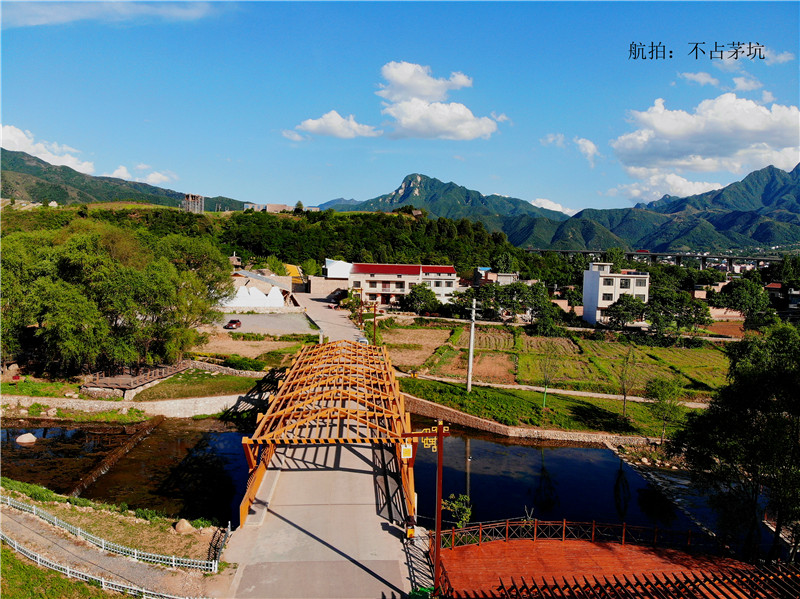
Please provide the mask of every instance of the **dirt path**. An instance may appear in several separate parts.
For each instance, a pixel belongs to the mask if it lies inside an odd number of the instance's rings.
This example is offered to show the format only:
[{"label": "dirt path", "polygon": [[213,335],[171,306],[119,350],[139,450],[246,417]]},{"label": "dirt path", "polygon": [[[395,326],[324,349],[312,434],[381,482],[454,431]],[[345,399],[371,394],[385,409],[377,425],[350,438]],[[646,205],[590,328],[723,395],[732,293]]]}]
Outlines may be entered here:
[{"label": "dirt path", "polygon": [[206,595],[206,582],[203,573],[199,571],[175,569],[141,563],[120,555],[105,552],[65,531],[57,528],[30,514],[3,505],[0,509],[3,532],[19,543],[58,564],[113,581],[154,591],[185,597],[196,597]]}]

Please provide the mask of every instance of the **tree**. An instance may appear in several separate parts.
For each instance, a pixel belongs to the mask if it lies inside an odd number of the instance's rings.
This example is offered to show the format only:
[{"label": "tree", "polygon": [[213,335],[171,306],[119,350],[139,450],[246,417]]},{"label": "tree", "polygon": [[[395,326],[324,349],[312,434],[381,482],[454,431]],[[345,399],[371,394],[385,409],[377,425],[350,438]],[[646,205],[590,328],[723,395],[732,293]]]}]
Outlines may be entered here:
[{"label": "tree", "polygon": [[676,379],[664,377],[656,377],[647,382],[645,389],[645,397],[651,400],[649,406],[655,417],[662,422],[661,444],[663,444],[666,431],[666,426],[668,422],[675,422],[681,419],[684,409],[683,405],[679,399],[680,388]]},{"label": "tree", "polygon": [[304,206],[302,202],[298,201],[295,206],[293,211],[295,215],[299,215],[303,213],[304,211]]},{"label": "tree", "polygon": [[751,329],[760,328],[775,323],[775,315],[770,306],[769,295],[759,283],[748,279],[735,279],[723,287],[719,293],[710,292],[708,298],[709,303],[714,306],[738,311],[743,313],[745,317],[745,327]]},{"label": "tree", "polygon": [[615,370],[617,376],[621,394],[623,397],[623,418],[627,418],[626,412],[627,402],[627,396],[631,391],[638,381],[638,361],[635,353],[633,347],[629,347],[629,349],[620,361]]},{"label": "tree", "polygon": [[310,258],[303,261],[300,265],[302,271],[304,275],[309,276],[316,276],[320,275],[322,271],[318,263],[314,259]]},{"label": "tree", "polygon": [[767,506],[775,518],[775,532],[770,553],[775,556],[779,548],[781,531],[790,523],[800,519],[800,402],[796,393],[800,386],[800,331],[792,325],[782,324],[765,330],[763,335],[747,335],[744,340],[725,349],[730,360],[729,383],[718,392],[706,410],[692,415],[676,437],[675,445],[683,449],[695,482],[712,491],[714,497],[722,498],[725,505],[738,505],[747,527],[746,552],[754,559],[758,528],[763,508],[760,502],[760,490],[766,489]]},{"label": "tree", "polygon": [[442,509],[448,511],[455,520],[458,527],[463,528],[469,522],[472,511],[472,507],[469,495],[460,494],[457,496],[454,494],[450,494],[449,499],[442,499]]},{"label": "tree", "polygon": [[409,292],[402,299],[402,304],[405,310],[414,312],[418,314],[424,312],[433,312],[437,311],[440,305],[433,290],[425,284],[419,284],[413,286]]},{"label": "tree", "polygon": [[609,319],[612,328],[622,329],[627,323],[642,320],[646,310],[646,304],[640,299],[628,294],[624,294],[619,297],[617,301],[607,308],[606,313]]},{"label": "tree", "polygon": [[546,408],[546,398],[548,388],[554,380],[559,368],[559,361],[557,357],[558,353],[558,348],[554,341],[548,339],[543,344],[542,348],[544,352],[538,361],[538,365],[544,389],[542,408]]}]

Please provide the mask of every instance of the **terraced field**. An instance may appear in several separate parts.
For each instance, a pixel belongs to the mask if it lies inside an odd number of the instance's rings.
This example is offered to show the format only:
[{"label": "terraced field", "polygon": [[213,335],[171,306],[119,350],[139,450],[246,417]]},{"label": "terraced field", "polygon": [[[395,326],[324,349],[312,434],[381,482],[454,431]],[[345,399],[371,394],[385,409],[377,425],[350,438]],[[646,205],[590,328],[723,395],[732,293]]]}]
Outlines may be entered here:
[{"label": "terraced field", "polygon": [[[728,364],[724,353],[714,346],[696,349],[635,346],[617,342],[528,336],[523,330],[514,331],[501,327],[479,327],[476,331],[474,380],[479,381],[542,385],[539,361],[547,353],[554,353],[560,361],[554,386],[563,388],[617,394],[619,390],[617,372],[624,357],[632,347],[638,364],[637,375],[632,394],[641,395],[648,380],[658,376],[677,376],[687,396],[695,398],[708,397],[725,382]],[[383,332],[393,362],[404,369],[421,369],[437,375],[466,379],[469,328],[457,324],[453,330],[426,328],[396,328]]]}]

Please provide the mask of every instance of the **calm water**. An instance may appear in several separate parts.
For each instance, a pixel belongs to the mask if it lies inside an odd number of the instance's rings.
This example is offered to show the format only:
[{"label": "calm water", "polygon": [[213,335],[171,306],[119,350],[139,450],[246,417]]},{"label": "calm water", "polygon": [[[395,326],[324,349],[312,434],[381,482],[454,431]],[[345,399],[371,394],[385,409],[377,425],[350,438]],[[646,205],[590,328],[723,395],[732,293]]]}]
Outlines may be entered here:
[{"label": "calm water", "polygon": [[[80,481],[81,476],[91,470],[110,452],[124,443],[129,436],[119,433],[122,427],[116,426],[105,427],[92,425],[91,432],[83,428],[55,427],[41,428],[4,428],[0,430],[0,445],[2,453],[2,474],[6,477],[44,486],[59,493],[65,493]],[[31,445],[19,445],[14,440],[23,433],[32,433],[38,438],[37,442]]]},{"label": "calm water", "polygon": [[[595,521],[605,523],[618,523],[684,530],[694,527],[688,518],[610,450],[581,447],[539,447],[507,444],[495,438],[470,436],[461,431],[444,440],[443,498],[452,494],[469,494],[473,508],[471,521],[487,521],[520,518],[528,514],[541,520]],[[436,454],[427,450],[419,449],[415,468],[419,512],[424,524],[425,518],[432,519],[435,511],[435,486]]]}]

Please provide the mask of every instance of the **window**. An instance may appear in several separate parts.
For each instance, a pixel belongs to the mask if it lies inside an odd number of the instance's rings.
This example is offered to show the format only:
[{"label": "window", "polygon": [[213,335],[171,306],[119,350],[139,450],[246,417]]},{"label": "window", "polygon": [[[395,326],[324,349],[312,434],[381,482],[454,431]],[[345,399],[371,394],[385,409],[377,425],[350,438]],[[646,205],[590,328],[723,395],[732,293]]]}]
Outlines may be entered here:
[{"label": "window", "polygon": [[447,281],[445,284],[446,287],[453,287],[453,282],[451,281]]},{"label": "window", "polygon": [[646,287],[647,285],[647,280],[645,279],[636,279],[636,287]]},{"label": "window", "polygon": [[613,294],[609,293],[606,293],[602,294],[602,300],[605,301],[612,301],[613,297]]},{"label": "window", "polygon": [[402,274],[397,274],[397,278],[402,278]]},{"label": "window", "polygon": [[369,287],[372,288],[376,288],[377,286],[377,282],[375,281],[370,281],[369,283]]},{"label": "window", "polygon": [[613,279],[611,278],[604,278],[603,281],[603,285],[606,286],[613,286]]},{"label": "window", "polygon": [[375,294],[368,294],[368,297],[370,301],[376,301],[377,299],[377,295]]},{"label": "window", "polygon": [[361,282],[356,280],[354,280],[353,283],[353,288],[357,289],[361,288]]},{"label": "window", "polygon": [[435,281],[434,285],[436,286],[434,287],[441,287],[441,281]]},{"label": "window", "polygon": [[631,285],[630,286],[631,281],[630,279],[626,279],[624,278],[619,280],[619,285],[620,289],[630,289]]},{"label": "window", "polygon": [[643,294],[635,294],[635,298],[640,300],[644,302],[645,300],[645,295]]},{"label": "window", "polygon": [[405,284],[401,281],[399,281],[395,283],[395,288],[398,289],[404,289]]},{"label": "window", "polygon": [[375,274],[373,273],[369,275],[370,277],[374,278],[375,276]]}]

